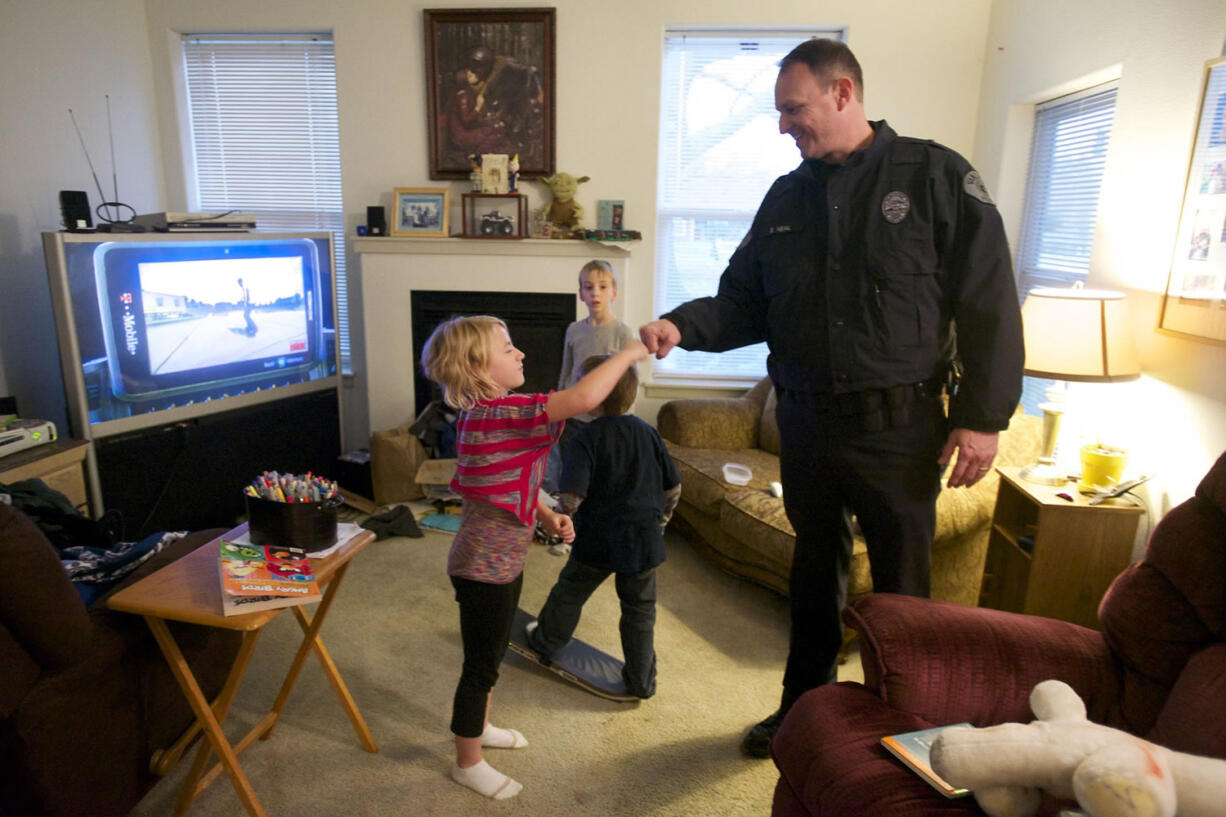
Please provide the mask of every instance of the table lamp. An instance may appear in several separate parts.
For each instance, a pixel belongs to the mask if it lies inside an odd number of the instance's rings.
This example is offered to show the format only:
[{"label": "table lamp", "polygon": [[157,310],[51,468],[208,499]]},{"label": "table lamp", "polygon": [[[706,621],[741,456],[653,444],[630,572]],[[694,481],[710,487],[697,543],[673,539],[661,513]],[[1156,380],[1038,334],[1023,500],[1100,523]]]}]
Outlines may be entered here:
[{"label": "table lamp", "polygon": [[[1138,379],[1140,375],[1139,361],[1128,315],[1126,296],[1123,292],[1075,287],[1070,289],[1036,288],[1029,292],[1022,307],[1025,354],[1024,373],[1032,377],[1081,382],[1112,382]],[[1049,485],[1064,485],[1068,477],[1055,466],[1054,452],[1065,407],[1049,393],[1049,400],[1039,406],[1043,413],[1043,437],[1041,454],[1037,462],[1023,469],[1020,476],[1030,482]]]}]

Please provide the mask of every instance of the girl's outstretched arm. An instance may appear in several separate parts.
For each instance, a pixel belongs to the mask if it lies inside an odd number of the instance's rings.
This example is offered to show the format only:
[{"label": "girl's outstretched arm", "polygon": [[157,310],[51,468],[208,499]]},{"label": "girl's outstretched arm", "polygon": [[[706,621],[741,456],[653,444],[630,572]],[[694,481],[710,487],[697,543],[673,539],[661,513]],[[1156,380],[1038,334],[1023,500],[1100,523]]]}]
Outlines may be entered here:
[{"label": "girl's outstretched arm", "polygon": [[629,340],[624,348],[584,376],[574,385],[564,390],[554,392],[549,396],[546,406],[546,412],[550,421],[555,422],[577,415],[592,411],[602,403],[629,367],[648,356],[647,347],[639,340]]}]

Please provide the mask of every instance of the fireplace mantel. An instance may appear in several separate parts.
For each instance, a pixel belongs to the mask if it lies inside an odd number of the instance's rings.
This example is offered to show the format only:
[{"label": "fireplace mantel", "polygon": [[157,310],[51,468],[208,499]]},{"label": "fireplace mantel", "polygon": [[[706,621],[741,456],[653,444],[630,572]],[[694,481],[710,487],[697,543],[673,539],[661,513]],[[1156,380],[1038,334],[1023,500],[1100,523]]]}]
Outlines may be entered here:
[{"label": "fireplace mantel", "polygon": [[632,245],[639,242],[607,242],[558,239],[507,239],[444,237],[427,238],[364,237],[355,239],[353,243],[355,251],[361,254],[385,253],[459,255],[529,256],[614,259],[629,257]]},{"label": "fireplace mantel", "polygon": [[366,390],[369,407],[370,431],[389,429],[412,422],[420,408],[415,405],[413,382],[414,367],[410,307],[413,290],[575,293],[576,319],[582,316],[583,307],[578,298],[578,271],[588,259],[601,259],[610,262],[618,279],[618,296],[612,312],[622,320],[631,285],[629,244],[557,239],[498,240],[494,239],[365,237],[354,240],[353,247],[359,255],[364,321]]}]

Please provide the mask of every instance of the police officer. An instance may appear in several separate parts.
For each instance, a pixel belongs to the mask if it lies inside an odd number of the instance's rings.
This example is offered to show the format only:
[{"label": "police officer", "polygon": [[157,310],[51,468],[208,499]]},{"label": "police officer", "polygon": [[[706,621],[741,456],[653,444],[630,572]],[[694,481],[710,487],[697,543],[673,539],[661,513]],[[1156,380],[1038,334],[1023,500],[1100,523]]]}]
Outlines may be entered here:
[{"label": "police officer", "polygon": [[[960,155],[936,143],[898,136],[884,121],[868,122],[864,112],[861,68],[851,51],[838,41],[814,39],[799,45],[782,60],[775,91],[781,131],[793,137],[804,161],[769,189],[749,231],[722,275],[716,296],[692,300],[639,329],[642,341],[661,359],[674,347],[718,352],[766,340],[769,348],[768,371],[777,391],[784,505],[797,536],[790,579],[791,637],[780,708],[745,735],[742,751],[762,758],[789,707],[803,691],[835,680],[852,546],[852,513],[866,540],[875,591],[928,596],[936,501],[943,469],[957,453],[947,486],[971,486],[988,471],[996,453],[998,431],[1006,428],[1020,394],[1023,357],[1020,312],[1002,220],[977,173]],[[942,396],[949,385],[949,418]]]}]

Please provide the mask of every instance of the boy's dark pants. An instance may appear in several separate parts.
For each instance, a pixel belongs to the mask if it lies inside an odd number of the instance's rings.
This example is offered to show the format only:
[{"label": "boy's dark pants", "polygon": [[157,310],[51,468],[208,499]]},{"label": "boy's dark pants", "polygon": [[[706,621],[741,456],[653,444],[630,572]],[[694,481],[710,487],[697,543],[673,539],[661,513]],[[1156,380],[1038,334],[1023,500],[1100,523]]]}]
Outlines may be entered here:
[{"label": "boy's dark pants", "polygon": [[451,728],[454,735],[466,738],[480,737],[484,730],[488,697],[499,676],[499,667],[506,651],[522,587],[523,573],[508,584],[491,584],[454,576],[450,577],[459,607],[464,659],[462,673],[455,692]]},{"label": "boy's dark pants", "polygon": [[[656,659],[654,649],[654,625],[656,614],[656,583],[655,568],[638,573],[615,573],[615,587],[622,608],[619,626],[624,658],[623,677],[631,694],[646,699],[654,694],[656,682]],[[540,613],[538,629],[530,641],[547,658],[569,642],[578,624],[583,606],[590,596],[613,571],[588,566],[571,557],[563,568]]]}]

